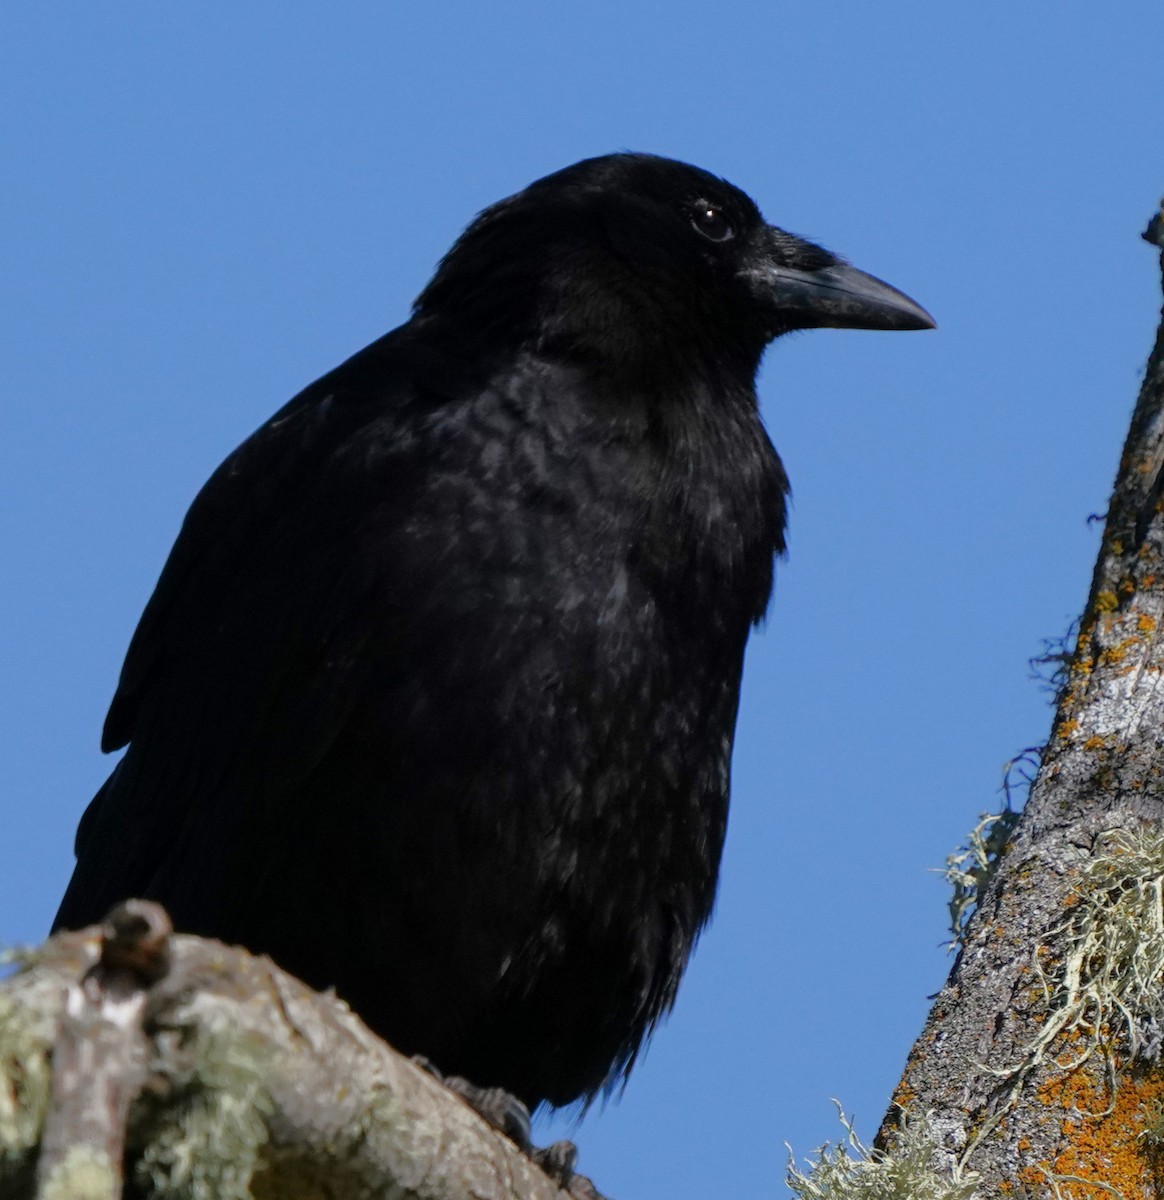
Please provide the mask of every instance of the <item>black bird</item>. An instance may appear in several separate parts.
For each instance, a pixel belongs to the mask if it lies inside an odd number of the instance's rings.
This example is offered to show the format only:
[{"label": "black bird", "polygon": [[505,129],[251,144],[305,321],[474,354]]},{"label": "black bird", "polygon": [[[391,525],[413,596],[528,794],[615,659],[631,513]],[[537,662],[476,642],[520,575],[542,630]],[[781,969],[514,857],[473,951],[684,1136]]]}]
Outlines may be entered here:
[{"label": "black bird", "polygon": [[181,929],[247,945],[318,987],[333,986],[379,1034],[447,1071],[506,1089],[530,1105],[588,1099],[623,1076],[674,996],[686,962],[712,908],[728,804],[730,762],[745,641],[769,603],[774,557],[784,549],[786,475],[759,419],[753,380],[765,346],[783,332],[815,326],[921,330],[934,322],[907,296],[766,222],[747,195],[710,173],[662,157],[625,153],[578,162],[482,212],[444,258],[407,321],[301,392],[232,454],[198,494],[133,638],[104,728],[103,749],[129,748],[79,823],[76,866],[56,926],[84,926],[130,895],[161,901]]}]

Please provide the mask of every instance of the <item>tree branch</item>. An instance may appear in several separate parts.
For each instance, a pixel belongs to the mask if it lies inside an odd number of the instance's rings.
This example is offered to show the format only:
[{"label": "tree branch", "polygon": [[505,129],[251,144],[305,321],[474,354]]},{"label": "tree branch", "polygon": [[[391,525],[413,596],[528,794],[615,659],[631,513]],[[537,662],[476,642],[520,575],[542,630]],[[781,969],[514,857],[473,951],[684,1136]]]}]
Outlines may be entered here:
[{"label": "tree branch", "polygon": [[131,1194],[164,1197],[213,1197],[217,1200],[392,1197],[431,1200],[561,1200],[570,1194],[438,1081],[378,1039],[335,997],[315,993],[267,960],[208,939],[169,934],[167,917],[156,905],[131,901],[102,926],[54,937],[0,987],[0,1196],[44,1200],[102,1200],[120,1195],[123,1157]]}]

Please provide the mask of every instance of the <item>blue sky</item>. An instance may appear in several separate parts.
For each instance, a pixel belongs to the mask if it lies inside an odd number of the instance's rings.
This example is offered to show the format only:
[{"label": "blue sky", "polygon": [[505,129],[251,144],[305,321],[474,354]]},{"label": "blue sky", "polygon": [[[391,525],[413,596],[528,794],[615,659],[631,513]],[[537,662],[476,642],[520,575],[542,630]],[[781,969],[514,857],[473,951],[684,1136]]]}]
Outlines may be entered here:
[{"label": "blue sky", "polygon": [[1051,713],[1026,663],[1082,606],[1098,536],[1085,518],[1103,509],[1160,304],[1155,258],[1138,236],[1162,191],[1159,62],[1164,6],[863,3],[466,3],[9,4],[0,15],[3,432],[0,438],[0,939],[33,942],[45,932],[70,869],[72,828],[111,765],[97,752],[99,730],[129,636],[194,492],[226,453],[299,388],[402,319],[437,259],[477,209],[584,155],[631,147],[691,160],[744,186],[774,222],[818,240],[917,297],[940,321],[936,334],[817,332],[776,344],[760,378],[764,416],[794,483],[791,544],[767,627],[750,648],[734,773],[734,800],[717,917],[697,953],[674,1013],[621,1097],[577,1127],[584,1168],[620,1199],[781,1193],[785,1139],[803,1153],[836,1133],[832,1095],[871,1133],[945,971],[945,887],[929,872],[997,800],[1001,763],[1045,735]]}]

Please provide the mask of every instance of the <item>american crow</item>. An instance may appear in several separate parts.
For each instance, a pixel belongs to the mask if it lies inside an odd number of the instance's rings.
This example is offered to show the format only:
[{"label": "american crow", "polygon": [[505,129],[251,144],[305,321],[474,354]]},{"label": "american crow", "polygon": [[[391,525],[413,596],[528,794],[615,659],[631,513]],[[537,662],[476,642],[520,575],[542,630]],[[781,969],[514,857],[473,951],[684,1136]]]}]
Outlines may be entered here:
[{"label": "american crow", "polygon": [[786,331],[817,326],[920,330],[933,322],[912,300],[818,247],[765,223],[749,197],[710,173],[665,158],[626,153],[580,161],[482,212],[444,258],[407,321],[301,392],[232,454],[198,494],[137,629],[104,728],[103,749],[129,748],[83,817],[77,835],[78,863],[56,925],[81,927],[129,895],[163,902],[178,928],[248,945],[320,988],[330,985],[396,1047],[533,1104],[565,1104],[617,1082],[667,1008],[713,901],[728,803],[730,761],[745,640],[765,611],[784,534],[786,475],[759,419],[753,381],[765,344]]}]

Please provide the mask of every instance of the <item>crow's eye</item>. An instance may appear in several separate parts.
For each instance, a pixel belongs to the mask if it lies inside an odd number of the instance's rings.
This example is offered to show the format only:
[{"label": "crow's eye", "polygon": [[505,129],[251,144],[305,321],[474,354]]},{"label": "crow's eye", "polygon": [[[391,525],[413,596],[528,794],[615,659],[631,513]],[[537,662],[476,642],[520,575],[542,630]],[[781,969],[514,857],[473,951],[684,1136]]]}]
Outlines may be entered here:
[{"label": "crow's eye", "polygon": [[734,233],[732,226],[722,209],[709,202],[700,200],[693,208],[691,218],[692,225],[698,232],[710,240],[717,242],[724,242],[731,239]]}]

